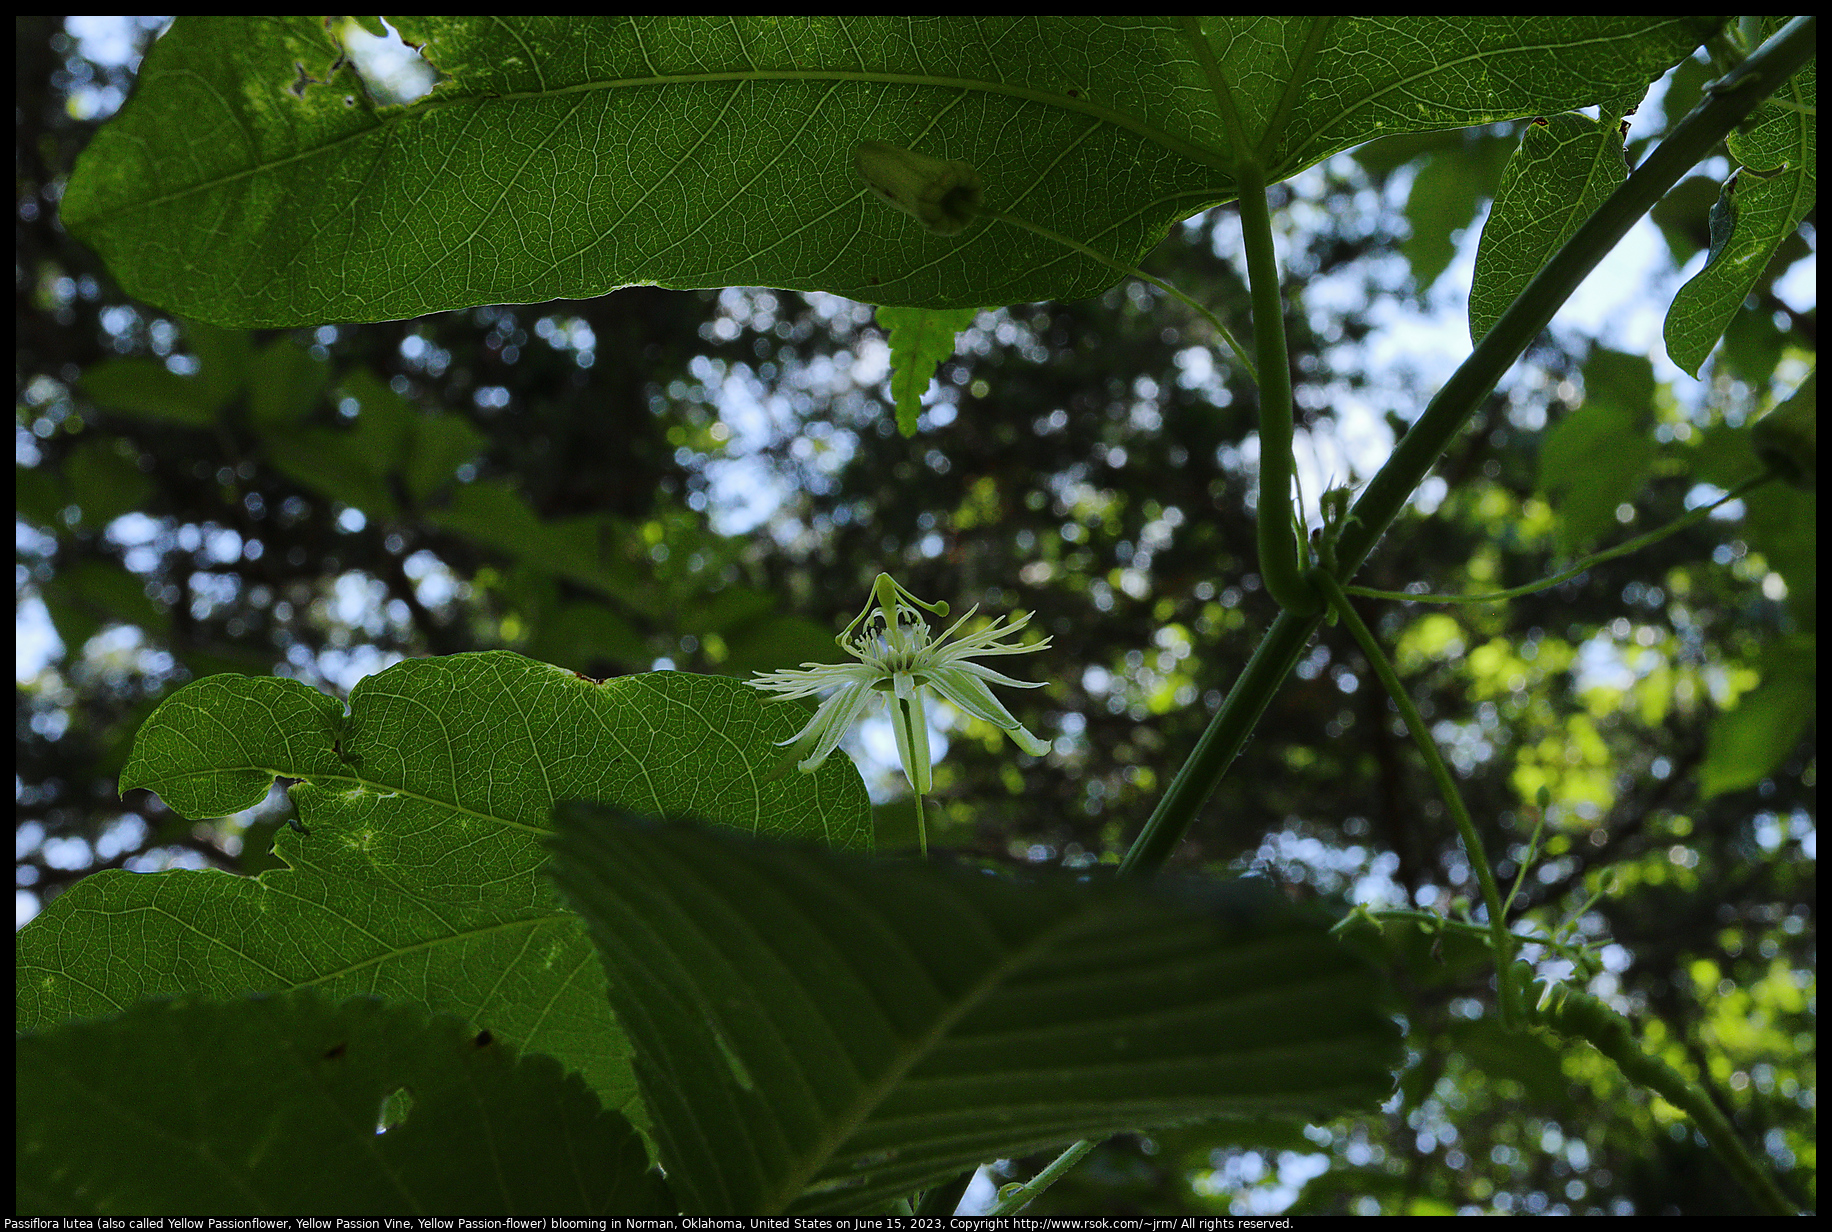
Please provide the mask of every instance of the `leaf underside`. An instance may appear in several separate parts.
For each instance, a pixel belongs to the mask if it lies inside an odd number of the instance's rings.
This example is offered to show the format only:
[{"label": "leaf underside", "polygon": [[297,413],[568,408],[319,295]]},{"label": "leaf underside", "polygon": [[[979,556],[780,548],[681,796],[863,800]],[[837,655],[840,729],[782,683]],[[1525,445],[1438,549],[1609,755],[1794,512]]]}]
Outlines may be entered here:
[{"label": "leaf underside", "polygon": [[1376,1105],[1389,1091],[1399,1038],[1373,971],[1327,936],[1327,921],[1295,911],[1261,883],[1155,888],[1045,876],[1021,884],[973,870],[873,863],[791,845],[759,843],[683,824],[642,823],[585,804],[559,810],[554,877],[587,923],[610,973],[613,1006],[636,1046],[638,1075],[672,1186],[689,1214],[856,1213],[992,1158],[1010,1157],[1090,1136],[1216,1115],[1317,1116]]},{"label": "leaf underside", "polygon": [[973,165],[984,179],[986,208],[1049,226],[1132,266],[1178,221],[1233,197],[1236,150],[1251,149],[1270,183],[1373,138],[1572,110],[1647,84],[1720,24],[1713,19],[1591,16],[1213,17],[1200,25],[1246,133],[1230,134],[1185,27],[1164,18],[967,17],[399,17],[398,29],[444,77],[429,95],[408,105],[377,104],[344,55],[335,26],[313,17],[181,17],[147,54],[133,96],[80,157],[60,209],[67,227],[99,252],[129,293],[190,318],[243,328],[396,319],[476,304],[592,297],[632,283],[687,288],[757,285],[829,292],[876,304],[958,308],[1091,296],[1116,281],[1110,267],[1022,229],[983,222],[956,236],[938,236],[874,198],[857,176],[851,151],[867,138]]}]

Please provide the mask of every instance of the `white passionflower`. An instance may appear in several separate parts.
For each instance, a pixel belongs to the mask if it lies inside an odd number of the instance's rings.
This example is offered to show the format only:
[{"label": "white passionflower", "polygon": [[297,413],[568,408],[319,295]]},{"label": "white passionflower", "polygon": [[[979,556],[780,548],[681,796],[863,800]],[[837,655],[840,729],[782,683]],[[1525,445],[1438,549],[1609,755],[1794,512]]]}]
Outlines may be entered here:
[{"label": "white passionflower", "polygon": [[1004,640],[1026,627],[1031,614],[997,620],[986,628],[954,638],[978,606],[951,625],[939,638],[933,638],[923,611],[946,617],[947,604],[921,601],[886,574],[880,573],[864,608],[835,640],[857,662],[826,665],[805,662],[801,668],[756,674],[751,686],[792,699],[835,689],[801,731],[781,743],[809,753],[797,764],[803,772],[813,771],[832,753],[847,730],[888,694],[901,764],[918,797],[932,790],[931,768],[925,705],[931,688],[966,713],[1000,727],[1027,753],[1042,755],[1050,746],[1025,729],[991,693],[988,683],[1030,689],[1042,684],[1017,680],[972,661],[972,657],[1029,653],[1049,647],[1050,638],[1024,646]]}]

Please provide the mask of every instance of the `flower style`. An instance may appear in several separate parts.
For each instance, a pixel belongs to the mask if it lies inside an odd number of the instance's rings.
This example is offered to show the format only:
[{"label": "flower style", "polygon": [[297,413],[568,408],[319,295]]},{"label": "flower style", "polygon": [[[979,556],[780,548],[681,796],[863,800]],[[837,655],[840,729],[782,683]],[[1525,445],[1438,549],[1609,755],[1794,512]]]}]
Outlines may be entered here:
[{"label": "flower style", "polygon": [[1049,637],[1029,646],[1003,640],[1025,628],[1032,614],[994,621],[989,627],[951,640],[977,609],[977,605],[934,639],[923,611],[946,617],[947,604],[921,601],[886,574],[880,573],[864,608],[836,639],[836,643],[859,662],[827,665],[804,663],[801,668],[758,674],[751,686],[780,694],[783,700],[804,697],[837,686],[802,730],[780,744],[813,751],[798,763],[803,772],[813,772],[832,753],[847,730],[875,706],[881,695],[888,694],[903,771],[919,798],[932,788],[925,704],[930,687],[965,712],[1000,727],[1026,752],[1039,756],[1051,747],[1024,728],[992,694],[987,683],[1024,688],[1041,687],[1041,683],[1016,680],[970,660],[975,656],[1028,653],[1049,647]]}]

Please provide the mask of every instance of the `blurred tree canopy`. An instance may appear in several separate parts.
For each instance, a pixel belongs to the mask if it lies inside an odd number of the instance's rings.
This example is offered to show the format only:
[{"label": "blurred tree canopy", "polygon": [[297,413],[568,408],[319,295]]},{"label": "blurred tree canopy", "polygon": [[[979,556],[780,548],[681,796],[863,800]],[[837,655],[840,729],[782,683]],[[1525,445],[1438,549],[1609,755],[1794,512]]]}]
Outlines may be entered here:
[{"label": "blurred tree canopy", "polygon": [[[1025,666],[1048,686],[1019,699],[1018,715],[1055,748],[1031,759],[959,715],[936,768],[932,839],[993,863],[1117,861],[1276,612],[1253,569],[1254,398],[1203,322],[1136,281],[1094,300],[984,310],[941,370],[914,439],[893,430],[881,332],[865,305],[763,290],[682,293],[635,287],[594,301],[486,307],[385,324],[236,334],[169,319],[127,300],[56,219],[71,160],[126,93],[156,23],[78,31],[55,18],[16,22],[17,879],[20,921],[74,880],[104,867],[261,870],[289,807],[279,791],[254,814],[196,826],[114,785],[139,722],[174,687],[211,672],[280,673],[336,691],[402,657],[506,647],[598,677],[661,667],[739,675],[823,658],[879,569],[958,609],[1032,610],[1054,645]],[[1545,848],[1520,889],[1526,910],[1602,945],[1598,991],[1651,1017],[1645,1039],[1702,1081],[1801,1204],[1814,1204],[1814,497],[1773,483],[1677,536],[1511,604],[1443,608],[1359,600],[1445,748],[1499,870],[1512,879],[1547,800]],[[1032,1209],[1077,1213],[1735,1213],[1746,1201],[1673,1108],[1630,1087],[1602,1057],[1503,1045],[1481,961],[1395,940],[1413,1058],[1383,1116],[1309,1129],[1270,1147],[1262,1131],[1214,1124],[1107,1143]],[[1357,580],[1374,588],[1480,592],[1518,585],[1666,521],[1752,470],[1745,423],[1791,393],[1814,361],[1815,305],[1776,287],[1814,253],[1812,215],[1762,281],[1699,383],[1612,337],[1555,329],[1497,393]],[[1460,297],[1458,245],[1492,194],[1518,125],[1385,141],[1333,159],[1285,186],[1284,259],[1299,411],[1325,478],[1385,449],[1438,379],[1429,309]],[[1344,631],[1325,629],[1177,855],[1181,866],[1275,877],[1292,895],[1448,909],[1473,891],[1453,830],[1378,684]],[[1247,317],[1232,212],[1224,208],[1173,232],[1148,267],[1235,320]],[[1658,209],[1657,297],[1704,247],[1716,183],[1703,167]],[[1609,408],[1636,432],[1615,490],[1567,491],[1559,459],[1622,442],[1587,436],[1585,409]],[[879,760],[880,846],[914,845],[913,823]],[[1708,74],[1694,62],[1671,75],[1665,113],[1682,113]]]}]

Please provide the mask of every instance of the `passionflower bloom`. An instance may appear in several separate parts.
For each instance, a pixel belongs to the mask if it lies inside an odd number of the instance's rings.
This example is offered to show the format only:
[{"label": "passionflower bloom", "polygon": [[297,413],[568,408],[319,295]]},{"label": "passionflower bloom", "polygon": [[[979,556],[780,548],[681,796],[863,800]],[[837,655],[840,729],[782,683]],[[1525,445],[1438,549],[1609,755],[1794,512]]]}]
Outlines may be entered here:
[{"label": "passionflower bloom", "polygon": [[880,699],[888,696],[902,769],[919,798],[932,788],[925,696],[931,688],[961,710],[1001,728],[1026,752],[1041,756],[1050,746],[1025,729],[991,693],[988,683],[1030,689],[1042,683],[1019,681],[972,661],[973,657],[1030,653],[1050,646],[1049,637],[1027,646],[1006,640],[1027,626],[1031,613],[997,620],[985,628],[956,638],[956,634],[978,609],[971,609],[937,638],[932,636],[924,611],[946,617],[947,604],[922,602],[888,575],[880,573],[864,608],[835,640],[857,662],[826,665],[805,662],[801,668],[757,674],[751,685],[791,700],[834,689],[802,730],[779,744],[796,746],[801,771],[811,772],[824,762],[850,727],[873,710]]}]

